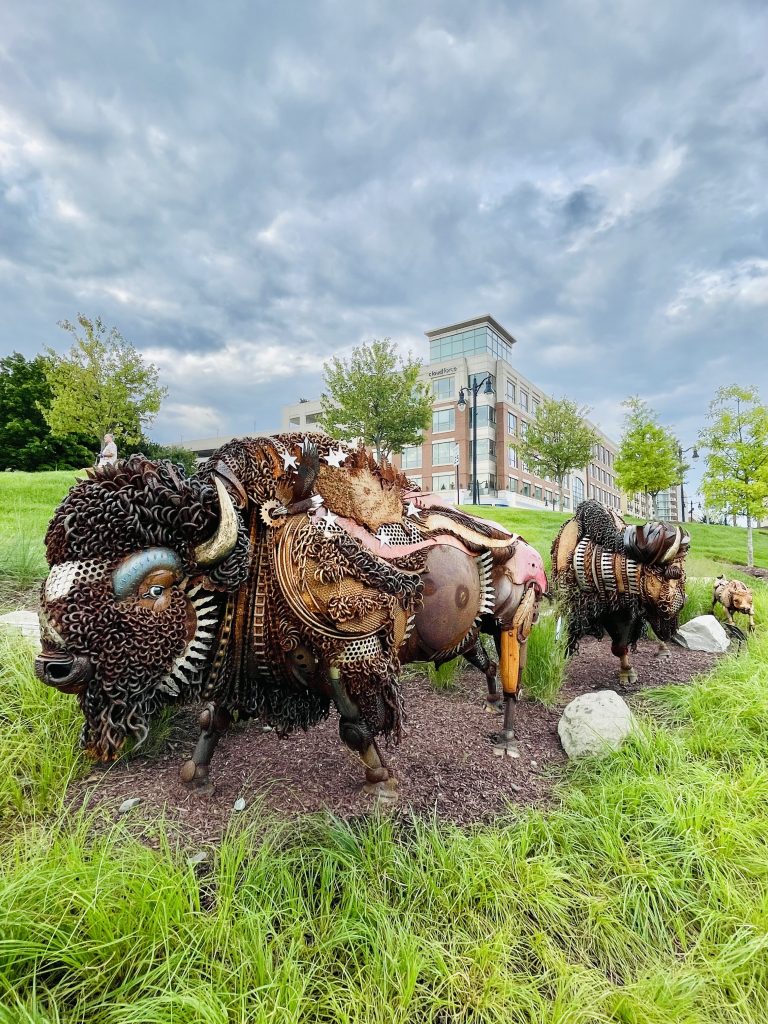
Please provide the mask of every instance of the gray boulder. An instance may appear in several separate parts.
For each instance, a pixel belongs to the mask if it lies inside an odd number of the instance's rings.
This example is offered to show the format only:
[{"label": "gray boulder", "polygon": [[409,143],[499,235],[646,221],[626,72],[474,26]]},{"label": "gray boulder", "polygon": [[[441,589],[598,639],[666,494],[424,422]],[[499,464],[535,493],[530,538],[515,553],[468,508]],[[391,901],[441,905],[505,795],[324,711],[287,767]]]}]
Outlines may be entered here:
[{"label": "gray boulder", "polygon": [[637,721],[626,703],[615,691],[607,690],[594,693],[582,694],[569,703],[564,710],[558,725],[558,732],[563,748],[570,758],[601,755],[617,750],[637,726]]},{"label": "gray boulder", "polygon": [[723,627],[716,617],[710,614],[696,617],[682,625],[674,637],[675,642],[690,650],[718,653],[724,653],[729,648],[729,639]]},{"label": "gray boulder", "polygon": [[8,613],[0,616],[0,630],[16,633],[30,638],[35,641],[39,642],[40,636],[40,630],[39,619],[37,613],[28,611],[21,610]]}]

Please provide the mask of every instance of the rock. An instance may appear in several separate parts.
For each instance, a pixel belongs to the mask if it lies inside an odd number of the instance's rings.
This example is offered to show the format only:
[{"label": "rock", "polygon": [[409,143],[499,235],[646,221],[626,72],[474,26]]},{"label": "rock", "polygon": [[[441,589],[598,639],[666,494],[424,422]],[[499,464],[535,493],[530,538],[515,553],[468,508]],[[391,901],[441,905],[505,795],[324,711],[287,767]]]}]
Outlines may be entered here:
[{"label": "rock", "polygon": [[142,802],[142,798],[138,797],[128,798],[119,806],[118,811],[119,814],[125,814]]},{"label": "rock", "polygon": [[21,610],[8,613],[0,616],[0,629],[19,633],[39,642],[40,636],[40,628],[38,615],[34,612]]},{"label": "rock", "polygon": [[234,802],[233,807],[234,810],[239,812],[244,810],[246,806],[246,802],[244,798],[240,797]]},{"label": "rock", "polygon": [[558,724],[558,733],[564,750],[570,758],[600,755],[618,749],[636,726],[636,720],[628,706],[615,691],[606,690],[595,693],[586,693],[577,697],[566,706]]},{"label": "rock", "polygon": [[199,851],[187,858],[187,864],[194,867],[203,863],[207,863],[210,859],[210,855],[209,851]]},{"label": "rock", "polygon": [[691,619],[680,628],[674,637],[675,642],[689,650],[702,651],[713,653],[723,653],[728,649],[729,639],[724,628],[714,615],[703,615]]}]

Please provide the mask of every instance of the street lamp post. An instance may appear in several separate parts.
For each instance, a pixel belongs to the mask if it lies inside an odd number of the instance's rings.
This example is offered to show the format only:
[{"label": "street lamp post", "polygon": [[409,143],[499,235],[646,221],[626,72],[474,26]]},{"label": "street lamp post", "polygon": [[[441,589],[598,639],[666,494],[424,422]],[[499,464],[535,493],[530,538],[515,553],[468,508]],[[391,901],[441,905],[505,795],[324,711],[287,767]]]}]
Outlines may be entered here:
[{"label": "street lamp post", "polygon": [[[678,444],[678,452],[681,471],[680,491],[681,501],[681,510],[682,522],[685,522],[685,507],[684,484],[683,455],[692,451],[692,459],[698,459],[698,452],[695,446],[684,449]],[[693,516],[692,507],[691,507],[691,520]]]},{"label": "street lamp post", "polygon": [[493,394],[492,375],[486,374],[483,378],[476,379],[465,388],[460,389],[457,407],[460,412],[465,412],[466,404],[465,390],[471,392],[472,398],[472,504],[479,505],[479,484],[477,478],[477,396],[482,385],[485,394]]}]

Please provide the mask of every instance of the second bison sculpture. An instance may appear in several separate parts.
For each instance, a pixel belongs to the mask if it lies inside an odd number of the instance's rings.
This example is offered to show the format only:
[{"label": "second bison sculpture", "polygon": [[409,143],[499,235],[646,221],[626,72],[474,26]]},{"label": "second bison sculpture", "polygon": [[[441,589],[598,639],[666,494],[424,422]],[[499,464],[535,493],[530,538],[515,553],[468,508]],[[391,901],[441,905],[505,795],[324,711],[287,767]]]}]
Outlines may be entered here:
[{"label": "second bison sculpture", "polygon": [[689,534],[681,527],[659,522],[628,526],[619,514],[590,499],[579,506],[574,516],[563,525],[552,546],[552,571],[555,591],[564,603],[569,621],[568,648],[574,654],[582,637],[590,635],[600,638],[607,632],[611,638],[613,654],[620,659],[619,680],[624,684],[635,682],[637,675],[630,662],[629,651],[643,634],[647,622],[662,644],[671,639],[678,628],[679,614],[685,602],[685,558],[690,542]]},{"label": "second bison sculpture", "polygon": [[55,513],[45,538],[50,571],[41,593],[41,651],[35,669],[43,682],[77,696],[85,718],[81,739],[88,752],[104,762],[116,758],[128,739],[143,742],[152,715],[169,703],[202,697],[201,734],[191,760],[182,767],[182,779],[194,787],[210,788],[209,765],[215,746],[234,716],[260,719],[282,734],[314,725],[337,706],[341,739],[361,757],[370,790],[387,793],[393,781],[376,742],[377,735],[399,739],[403,718],[401,664],[417,660],[445,661],[463,654],[490,674],[479,631],[494,635],[499,653],[506,712],[500,743],[511,754],[514,741],[513,712],[528,636],[547,586],[541,556],[520,538],[497,525],[464,514],[414,490],[405,477],[389,465],[378,465],[364,449],[338,444],[319,434],[285,434],[236,440],[224,446],[190,479],[168,462],[154,462],[140,456],[94,470],[70,491]]}]

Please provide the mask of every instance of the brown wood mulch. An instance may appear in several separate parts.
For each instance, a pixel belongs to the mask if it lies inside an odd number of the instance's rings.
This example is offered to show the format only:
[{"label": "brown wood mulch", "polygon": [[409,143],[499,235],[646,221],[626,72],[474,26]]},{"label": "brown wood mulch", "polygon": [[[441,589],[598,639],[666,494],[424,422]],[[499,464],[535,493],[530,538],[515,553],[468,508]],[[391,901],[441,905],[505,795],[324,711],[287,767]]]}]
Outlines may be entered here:
[{"label": "brown wood mulch", "polygon": [[[494,756],[490,734],[500,728],[501,716],[485,711],[483,676],[468,667],[459,675],[454,692],[436,692],[424,677],[413,674],[404,683],[408,722],[403,742],[384,753],[398,780],[397,812],[438,815],[442,820],[464,825],[490,820],[515,805],[546,804],[567,760],[557,737],[557,724],[563,707],[578,694],[607,687],[627,697],[645,688],[686,681],[709,670],[718,656],[685,650],[671,644],[668,659],[656,658],[657,644],[641,640],[633,660],[639,682],[628,687],[618,686],[616,661],[608,643],[587,639],[569,666],[566,683],[552,709],[527,699],[519,703],[517,722],[520,759]],[[180,708],[173,721],[170,735],[155,756],[135,756],[104,769],[97,767],[71,790],[71,806],[95,807],[112,818],[124,800],[137,797],[142,800],[127,816],[145,820],[162,816],[179,826],[186,845],[217,842],[230,820],[238,814],[233,805],[242,797],[247,808],[261,801],[266,809],[285,818],[324,810],[346,819],[368,812],[373,799],[363,791],[363,769],[339,739],[336,715],[308,732],[282,739],[253,722],[235,726],[221,742],[211,765],[216,792],[210,797],[189,791],[178,779],[179,766],[188,758],[198,735],[196,710]]]}]

